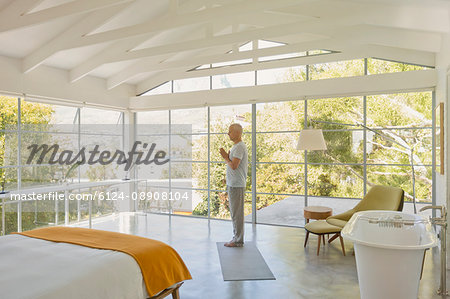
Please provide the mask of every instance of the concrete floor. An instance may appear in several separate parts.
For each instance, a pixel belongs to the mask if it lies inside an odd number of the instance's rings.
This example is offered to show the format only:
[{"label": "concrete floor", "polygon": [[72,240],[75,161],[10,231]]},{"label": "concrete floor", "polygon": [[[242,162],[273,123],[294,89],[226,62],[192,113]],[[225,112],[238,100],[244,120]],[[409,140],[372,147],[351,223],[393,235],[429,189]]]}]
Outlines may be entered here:
[{"label": "concrete floor", "polygon": [[[290,226],[296,226],[303,227],[305,223],[303,216],[304,202],[304,196],[290,196],[276,202],[271,205],[257,211],[257,219],[258,223],[271,224]],[[353,208],[360,201],[353,199],[317,197],[308,197],[308,206],[324,206],[332,208],[334,215],[347,211]],[[405,201],[402,212],[413,214],[414,210],[413,203]],[[417,212],[423,207],[432,203],[425,203],[419,202],[416,204]],[[431,210],[427,210],[419,214],[426,217],[431,216]],[[245,216],[246,221],[251,222],[252,216],[251,214]]]},{"label": "concrete floor", "polygon": [[[231,221],[211,220],[188,217],[149,214],[145,215],[121,214],[120,215],[94,221],[93,228],[133,234],[159,240],[168,243],[178,251],[191,272],[193,280],[185,282],[180,291],[181,299],[196,298],[231,298],[235,299],[250,298],[359,298],[359,290],[355,258],[352,254],[353,247],[350,242],[346,242],[347,256],[343,257],[338,241],[326,245],[321,250],[320,255],[316,256],[316,236],[311,236],[308,246],[304,249],[303,245],[305,233],[302,228],[246,224],[246,240],[255,242],[277,280],[224,282],[222,276],[216,243],[231,240]],[[423,277],[420,283],[419,299],[442,298],[435,294],[439,284],[439,256],[437,248],[427,252],[424,268]]]}]

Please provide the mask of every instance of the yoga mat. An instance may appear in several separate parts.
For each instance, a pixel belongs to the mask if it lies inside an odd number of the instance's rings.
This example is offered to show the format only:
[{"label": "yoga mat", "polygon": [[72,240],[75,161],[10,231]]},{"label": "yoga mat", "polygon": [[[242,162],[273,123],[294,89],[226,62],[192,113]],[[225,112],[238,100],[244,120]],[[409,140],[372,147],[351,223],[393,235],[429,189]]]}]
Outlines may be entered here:
[{"label": "yoga mat", "polygon": [[216,242],[224,281],[260,280],[274,280],[276,279],[256,246],[253,242],[246,242],[243,247],[225,247],[223,242]]}]

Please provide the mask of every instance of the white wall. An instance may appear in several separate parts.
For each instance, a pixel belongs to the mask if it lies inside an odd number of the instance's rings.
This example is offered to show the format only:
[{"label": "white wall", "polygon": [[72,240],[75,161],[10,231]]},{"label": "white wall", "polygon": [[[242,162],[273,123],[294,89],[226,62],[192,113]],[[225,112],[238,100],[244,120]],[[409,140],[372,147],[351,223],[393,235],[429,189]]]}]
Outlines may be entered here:
[{"label": "white wall", "polygon": [[136,111],[199,107],[204,106],[225,105],[290,100],[324,98],[329,98],[343,96],[357,96],[390,93],[402,91],[411,91],[428,90],[434,88],[436,84],[436,70],[429,70],[411,71],[400,73],[394,73],[317,80],[244,87],[229,88],[157,95],[139,96],[130,99],[130,109]]},{"label": "white wall", "polygon": [[[449,126],[450,111],[448,107],[450,103],[449,92],[449,80],[448,80],[450,64],[450,36],[448,35],[442,39],[442,49],[436,56],[437,83],[436,90],[436,104],[440,103],[444,103],[444,134],[445,140],[444,144],[445,162],[444,175],[437,173],[436,176],[436,205],[445,205],[448,209],[450,202],[448,194],[450,185],[448,173],[450,169],[450,162],[448,158],[450,135],[448,130]],[[450,234],[447,232],[447,249],[450,244],[449,240],[450,238]],[[447,250],[447,261],[450,257],[450,252]],[[447,268],[449,268],[449,263],[447,263]],[[439,212],[437,212],[437,216],[439,216]]]}]

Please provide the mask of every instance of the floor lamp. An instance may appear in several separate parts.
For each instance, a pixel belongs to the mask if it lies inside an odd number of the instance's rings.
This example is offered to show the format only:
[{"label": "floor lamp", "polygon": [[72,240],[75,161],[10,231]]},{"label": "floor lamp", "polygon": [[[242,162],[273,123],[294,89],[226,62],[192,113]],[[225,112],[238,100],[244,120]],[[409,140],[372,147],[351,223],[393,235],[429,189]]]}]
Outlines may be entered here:
[{"label": "floor lamp", "polygon": [[310,128],[301,131],[299,137],[297,145],[297,150],[305,150],[305,160],[304,187],[305,193],[304,202],[305,207],[307,204],[308,189],[307,188],[307,150],[328,150],[324,138],[323,133],[321,129],[316,129]]},{"label": "floor lamp", "polygon": [[[338,123],[326,121],[311,120],[311,122],[316,123],[330,124],[344,126],[362,127],[406,149],[410,152],[410,160],[412,175],[413,199],[414,213],[417,214],[416,206],[415,187],[415,181],[414,162],[413,158],[414,152],[413,148],[408,145],[403,144],[395,140],[380,133],[376,130],[372,129],[361,123],[353,124]],[[326,145],[321,145],[319,140],[324,140],[323,133],[321,129],[306,129],[300,132],[300,136],[298,142],[297,149],[312,150],[326,150]],[[305,133],[302,139],[302,132],[306,131],[311,131]],[[308,143],[312,143],[310,147],[308,147]],[[302,146],[299,146],[301,142]],[[318,147],[323,146],[320,148]],[[306,190],[305,195],[306,197]]]}]

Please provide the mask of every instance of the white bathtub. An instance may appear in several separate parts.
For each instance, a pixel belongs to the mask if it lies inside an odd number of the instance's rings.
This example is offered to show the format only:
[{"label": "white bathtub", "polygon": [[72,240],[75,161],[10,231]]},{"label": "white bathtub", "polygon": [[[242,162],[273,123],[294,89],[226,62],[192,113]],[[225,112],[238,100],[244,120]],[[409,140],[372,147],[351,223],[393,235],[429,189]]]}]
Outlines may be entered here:
[{"label": "white bathtub", "polygon": [[342,230],[341,234],[346,239],[351,240],[354,244],[361,298],[366,299],[410,299],[418,297],[419,282],[425,250],[438,244],[436,235],[430,222],[421,216],[391,211],[362,211],[354,214]]}]

